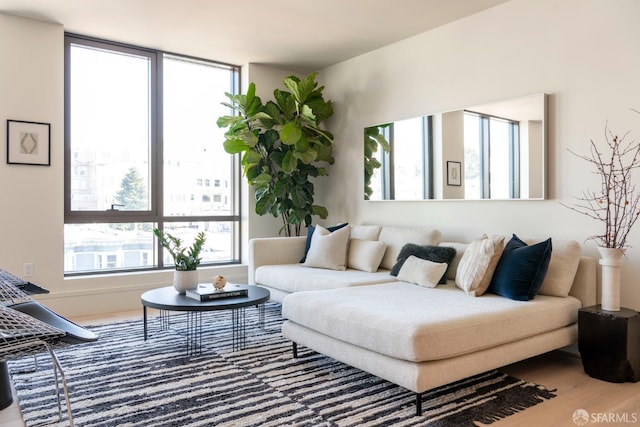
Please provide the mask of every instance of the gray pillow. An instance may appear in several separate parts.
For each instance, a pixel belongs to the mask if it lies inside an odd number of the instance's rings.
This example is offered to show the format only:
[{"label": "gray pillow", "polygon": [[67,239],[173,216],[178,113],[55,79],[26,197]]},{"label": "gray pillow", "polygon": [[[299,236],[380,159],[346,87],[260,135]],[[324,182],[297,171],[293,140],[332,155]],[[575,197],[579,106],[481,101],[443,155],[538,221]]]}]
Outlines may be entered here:
[{"label": "gray pillow", "polygon": [[[450,264],[456,254],[456,250],[451,247],[425,245],[423,246],[410,243],[403,246],[397,258],[397,262],[392,269],[390,275],[397,276],[407,258],[412,255],[422,259],[431,261],[437,263],[443,263]],[[446,283],[446,276],[444,273],[438,283],[442,284]]]}]

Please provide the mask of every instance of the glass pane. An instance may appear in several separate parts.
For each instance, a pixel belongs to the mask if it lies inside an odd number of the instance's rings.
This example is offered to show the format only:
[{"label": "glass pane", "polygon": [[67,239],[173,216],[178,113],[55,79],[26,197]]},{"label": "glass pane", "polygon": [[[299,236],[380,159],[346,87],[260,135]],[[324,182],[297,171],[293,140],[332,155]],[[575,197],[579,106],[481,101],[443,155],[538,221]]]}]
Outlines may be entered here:
[{"label": "glass pane", "polygon": [[230,70],[194,61],[188,61],[171,57],[165,57],[163,63],[163,82],[164,112],[163,116],[164,148],[164,216],[226,215],[234,213],[232,168],[233,157],[225,152],[223,147],[224,131],[216,125],[217,117],[229,114],[229,109],[220,103],[227,100],[224,92],[232,92]]},{"label": "glass pane", "polygon": [[[204,231],[206,235],[206,240],[201,254],[202,264],[214,262],[226,262],[235,261],[237,258],[234,253],[234,222],[190,222],[188,223],[165,223],[164,230],[173,236],[182,240],[184,247],[190,247],[193,243],[197,235],[200,231]],[[163,262],[165,267],[170,267],[174,265],[171,257],[165,249],[163,252]]]},{"label": "glass pane", "polygon": [[508,199],[510,196],[510,169],[509,165],[510,141],[510,124],[506,121],[492,118],[490,121],[490,194],[492,199]]},{"label": "glass pane", "polygon": [[150,209],[150,84],[150,58],[72,44],[70,50],[70,77],[71,209],[77,211],[104,211],[116,205],[119,210],[145,211]]},{"label": "glass pane", "polygon": [[395,200],[410,200],[423,199],[424,191],[424,170],[423,166],[424,150],[424,141],[423,122],[421,117],[417,118],[394,122],[393,151],[395,157],[394,164],[395,169],[394,178]]},{"label": "glass pane", "polygon": [[154,237],[152,232],[154,225],[150,223],[123,223],[121,224],[65,224],[64,231],[65,250],[64,257],[64,273],[74,273],[154,267]]},{"label": "glass pane", "polygon": [[481,174],[481,145],[480,141],[481,129],[480,117],[474,114],[465,113],[464,118],[464,189],[465,199],[482,199]]}]

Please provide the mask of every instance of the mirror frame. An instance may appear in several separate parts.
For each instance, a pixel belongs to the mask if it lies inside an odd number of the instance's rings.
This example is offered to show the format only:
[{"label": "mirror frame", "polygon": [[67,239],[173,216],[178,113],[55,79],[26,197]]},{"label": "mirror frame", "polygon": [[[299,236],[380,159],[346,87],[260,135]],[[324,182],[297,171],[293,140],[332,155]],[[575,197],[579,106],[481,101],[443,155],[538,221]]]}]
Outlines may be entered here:
[{"label": "mirror frame", "polygon": [[[548,145],[548,93],[538,93],[532,95],[481,104],[382,124],[364,127],[364,200],[379,201],[443,201],[462,200],[466,201],[485,200],[545,200],[548,196],[548,161],[547,157]],[[433,141],[428,141],[426,148],[421,141],[420,146],[426,151],[431,151],[423,156],[431,156],[432,169],[424,165],[422,197],[418,198],[395,197],[395,189],[391,186],[389,177],[380,176],[377,181],[380,188],[387,186],[387,194],[392,195],[389,199],[376,198],[368,199],[374,192],[370,185],[373,178],[383,170],[380,153],[384,154],[392,149],[392,145],[387,140],[389,129],[393,129],[392,124],[422,118],[425,127],[432,126],[435,121],[441,120],[443,115],[457,112],[474,112],[493,117],[516,121],[520,123],[524,121],[535,122],[540,121],[539,132],[540,146],[534,150],[539,159],[539,170],[536,174],[534,185],[526,188],[534,188],[536,197],[467,198],[463,197],[446,197],[446,190],[453,194],[464,194],[464,180],[455,173],[460,172],[464,173],[464,164],[461,158],[448,158],[442,152],[443,143],[434,146]],[[387,168],[394,167],[394,156],[386,155]],[[535,104],[536,112],[527,111],[528,104]],[[505,103],[512,109],[505,111]],[[525,170],[532,164],[530,158]],[[420,141],[426,140],[425,133]],[[433,130],[428,134],[433,136]],[[433,140],[439,140],[437,136]],[[426,177],[428,172],[430,179]]]}]

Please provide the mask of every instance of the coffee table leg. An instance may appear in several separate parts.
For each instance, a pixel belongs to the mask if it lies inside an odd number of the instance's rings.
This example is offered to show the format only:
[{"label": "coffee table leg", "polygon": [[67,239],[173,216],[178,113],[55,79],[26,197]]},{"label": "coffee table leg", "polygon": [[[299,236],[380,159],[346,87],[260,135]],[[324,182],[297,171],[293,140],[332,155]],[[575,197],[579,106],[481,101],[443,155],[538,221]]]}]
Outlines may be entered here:
[{"label": "coffee table leg", "polygon": [[147,329],[147,308],[144,304],[143,307],[143,313],[144,331],[144,340],[146,341],[148,336]]},{"label": "coffee table leg", "polygon": [[260,304],[258,305],[259,315],[259,327],[264,330],[265,328],[265,306],[264,304]]},{"label": "coffee table leg", "polygon": [[187,311],[187,330],[186,335],[187,345],[187,356],[196,355],[200,355],[202,351],[202,312],[198,311]]},{"label": "coffee table leg", "polygon": [[241,308],[232,309],[232,333],[233,351],[241,350],[245,348],[246,337],[245,322],[245,308],[243,307]]}]

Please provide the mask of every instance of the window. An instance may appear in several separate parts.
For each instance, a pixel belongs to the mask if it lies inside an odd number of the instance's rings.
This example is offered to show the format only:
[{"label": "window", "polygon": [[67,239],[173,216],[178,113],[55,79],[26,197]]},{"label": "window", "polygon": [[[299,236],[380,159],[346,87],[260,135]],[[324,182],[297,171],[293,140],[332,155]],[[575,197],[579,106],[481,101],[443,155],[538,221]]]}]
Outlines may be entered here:
[{"label": "window", "polygon": [[374,155],[382,165],[380,169],[375,170],[371,182],[371,187],[373,191],[372,199],[393,200],[417,200],[433,198],[433,188],[432,165],[433,161],[432,146],[432,125],[430,117],[419,117],[415,118],[397,121],[387,126],[381,127],[380,131],[389,143],[391,152],[387,153],[380,149]]},{"label": "window", "polygon": [[519,138],[519,123],[515,121],[478,113],[466,111],[464,116],[465,124],[464,130],[465,164],[465,199],[507,199],[520,197]]},{"label": "window", "polygon": [[[183,239],[188,247],[199,230],[208,234],[201,264],[235,263],[239,261],[239,212],[237,159],[225,153],[222,146],[223,132],[215,123],[217,117],[230,113],[221,103],[227,100],[224,93],[238,93],[238,67],[232,66],[67,34],[65,40],[65,110],[66,122],[65,145],[65,274],[91,273],[172,267],[169,255],[159,256],[161,249],[151,231],[157,227]],[[231,182],[222,194],[226,203],[214,202],[210,196],[194,197],[195,188],[221,180]]]}]

